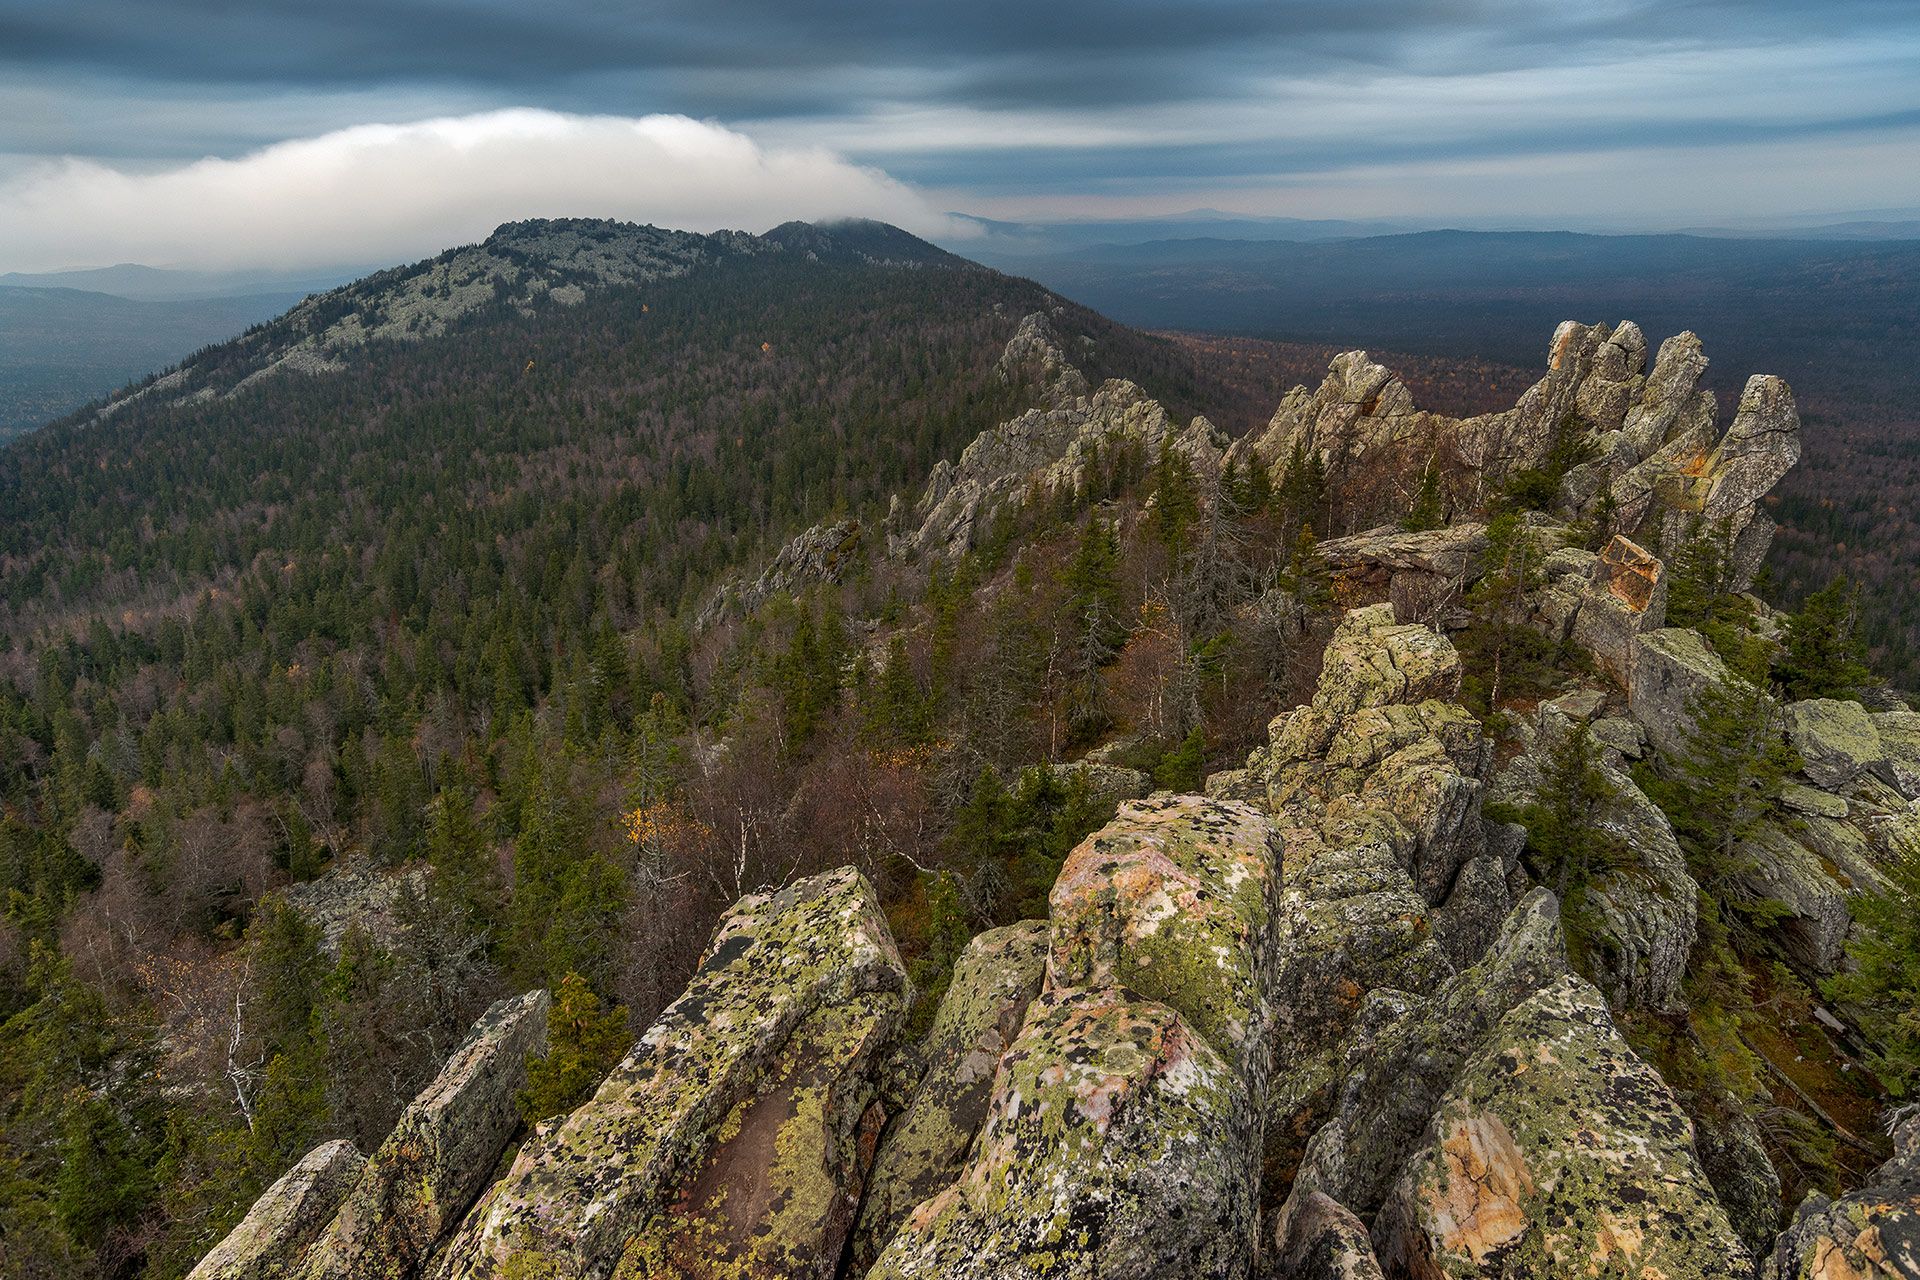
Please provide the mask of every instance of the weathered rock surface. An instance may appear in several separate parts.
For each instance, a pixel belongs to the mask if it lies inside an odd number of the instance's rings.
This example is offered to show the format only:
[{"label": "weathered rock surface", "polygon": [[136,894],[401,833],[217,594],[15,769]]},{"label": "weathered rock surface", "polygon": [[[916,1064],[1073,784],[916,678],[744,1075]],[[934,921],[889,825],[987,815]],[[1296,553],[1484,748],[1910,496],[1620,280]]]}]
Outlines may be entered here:
[{"label": "weathered rock surface", "polygon": [[1695,630],[1681,628],[1663,628],[1640,635],[1634,648],[1633,666],[1628,687],[1629,710],[1657,751],[1677,755],[1683,750],[1692,722],[1690,706],[1709,685],[1724,684],[1735,677]]},{"label": "weathered rock surface", "polygon": [[1815,786],[1832,793],[1844,794],[1867,773],[1889,777],[1892,768],[1873,718],[1859,702],[1823,698],[1791,703],[1786,709],[1787,735],[1801,757],[1804,771]]},{"label": "weathered rock surface", "polygon": [[364,858],[345,859],[314,880],[290,885],[283,891],[287,901],[321,929],[321,947],[330,955],[337,955],[342,940],[350,927],[363,927],[377,944],[391,947],[401,934],[399,908],[406,894],[424,894],[428,872],[419,865],[394,873],[383,871]]},{"label": "weathered rock surface", "polygon": [[1001,1062],[986,1120],[961,1178],[915,1210],[869,1272],[871,1280],[1228,1280],[1249,1274],[1255,1218],[1257,1123],[1241,1077],[1172,1009],[1112,990],[1054,989],[1034,1001],[1019,1037]]},{"label": "weathered rock surface", "polygon": [[[1594,765],[1607,792],[1598,805],[1596,823],[1611,839],[1616,864],[1594,869],[1579,903],[1589,926],[1586,968],[1618,1007],[1634,1007],[1666,1012],[1682,1008],[1681,983],[1698,931],[1698,890],[1668,819],[1622,768],[1598,749]],[[1546,754],[1564,733],[1588,733],[1597,749],[1605,744],[1590,728],[1557,714],[1556,703],[1543,704],[1531,734],[1532,748],[1513,757],[1494,779],[1492,798],[1518,808],[1543,799]]]},{"label": "weathered rock surface", "polygon": [[496,1002],[477,1022],[431,1084],[412,1103],[374,1155],[305,1261],[303,1280],[404,1280],[412,1275],[479,1194],[519,1123],[515,1097],[526,1083],[528,1055],[545,1050],[548,992],[537,990]]},{"label": "weathered rock surface", "polygon": [[1280,859],[1269,820],[1250,806],[1189,796],[1132,802],[1068,855],[1050,895],[1051,936],[1047,984],[1053,988],[1122,988],[1172,1007],[1239,1073],[1256,1105],[1264,1095],[1272,1007],[1270,993]]},{"label": "weathered rock surface", "polygon": [[789,541],[753,582],[721,589],[700,612],[695,624],[703,630],[731,613],[749,614],[774,596],[796,594],[811,585],[838,582],[859,557],[863,532],[860,522],[852,519],[837,519],[812,526]]},{"label": "weathered rock surface", "polygon": [[192,1269],[187,1280],[280,1280],[292,1274],[308,1248],[327,1226],[336,1209],[360,1177],[367,1163],[350,1141],[342,1139],[324,1143],[304,1157],[259,1196],[244,1219]]},{"label": "weathered rock surface", "polygon": [[1593,656],[1600,668],[1624,685],[1631,677],[1636,643],[1640,634],[1664,627],[1667,583],[1660,560],[1630,540],[1616,535],[1600,554],[1592,576],[1581,596],[1572,624],[1572,640]]},{"label": "weathered rock surface", "polygon": [[1153,778],[1144,771],[1104,762],[1083,760],[1078,762],[1049,765],[1050,770],[1061,783],[1069,786],[1084,778],[1089,795],[1097,805],[1118,804],[1128,800],[1144,798],[1153,791]]},{"label": "weathered rock surface", "polygon": [[660,1016],[586,1104],[524,1147],[509,1173],[487,1193],[462,1225],[432,1274],[445,1278],[538,1276],[555,1280],[609,1276],[617,1266],[644,1269],[660,1251],[682,1262],[681,1240],[742,1271],[802,1275],[830,1272],[838,1260],[871,1151],[875,1063],[903,1016],[906,976],[871,889],[856,871],[845,868],[739,901],[718,930],[688,990]]},{"label": "weathered rock surface", "polygon": [[1312,1192],[1289,1204],[1277,1231],[1277,1244],[1272,1261],[1263,1273],[1266,1280],[1382,1280],[1382,1273],[1365,1227],[1351,1211],[1321,1192]]},{"label": "weathered rock surface", "polygon": [[1050,926],[1045,921],[1028,921],[985,932],[974,938],[960,958],[921,1055],[922,1071],[905,1109],[886,1130],[865,1192],[851,1252],[853,1274],[863,1275],[912,1209],[952,1183],[964,1169],[966,1155],[985,1115],[999,1062],[1018,1034],[1028,1005],[1040,991],[1046,968]]},{"label": "weathered rock surface", "polygon": [[1621,1039],[1597,990],[1569,976],[1542,990],[1506,1015],[1457,1079],[1373,1224],[1372,1237],[1388,1271],[1419,1276],[1556,1275],[1744,1277],[1753,1266],[1694,1158],[1690,1123],[1660,1079]]},{"label": "weathered rock surface", "polygon": [[1920,1274],[1920,1112],[1910,1106],[1894,1130],[1895,1155],[1878,1169],[1865,1185],[1836,1200],[1814,1192],[1803,1202],[1760,1270],[1763,1280],[1905,1280]]},{"label": "weathered rock surface", "polygon": [[1304,1198],[1318,1191],[1369,1215],[1381,1205],[1401,1167],[1467,1057],[1511,1009],[1570,972],[1555,898],[1544,889],[1535,889],[1512,910],[1494,944],[1479,962],[1446,981],[1427,1000],[1389,988],[1375,989],[1341,1050],[1341,1082],[1328,1120],[1311,1138],[1284,1215]]}]

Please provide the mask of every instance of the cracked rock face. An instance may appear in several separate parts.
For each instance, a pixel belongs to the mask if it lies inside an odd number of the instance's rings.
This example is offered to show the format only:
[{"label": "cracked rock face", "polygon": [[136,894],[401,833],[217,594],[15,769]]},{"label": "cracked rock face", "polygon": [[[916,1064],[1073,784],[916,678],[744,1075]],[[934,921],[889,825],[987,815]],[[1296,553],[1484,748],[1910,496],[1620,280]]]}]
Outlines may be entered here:
[{"label": "cracked rock face", "polygon": [[[726,1238],[747,1275],[796,1255],[837,1259],[860,1183],[862,1145],[870,1157],[875,1064],[904,1014],[906,976],[874,894],[856,870],[844,868],[736,903],[686,992],[657,1019],[589,1101],[522,1149],[512,1168],[468,1215],[432,1274],[441,1277],[605,1277],[632,1251],[683,1239]],[[704,1197],[715,1151],[782,1154],[765,1172],[766,1216],[750,1226],[738,1200]]]},{"label": "cracked rock face", "polygon": [[1805,1200],[1761,1267],[1763,1280],[1893,1280],[1920,1275],[1920,1112],[1908,1107],[1905,1119],[1894,1128],[1895,1155],[1876,1171],[1864,1186],[1835,1201],[1815,1192]]},{"label": "cracked rock face", "polygon": [[1372,1237],[1388,1270],[1421,1277],[1556,1275],[1662,1276],[1671,1280],[1747,1276],[1752,1264],[1694,1157],[1690,1123],[1661,1079],[1622,1041],[1597,990],[1571,975],[1543,989],[1504,1017],[1452,1086],[1373,1224]]},{"label": "cracked rock face", "polygon": [[988,1112],[965,1172],[952,1185],[915,1209],[869,1273],[869,1280],[1229,1280],[1249,1274],[1255,1215],[1256,1123],[1243,1080],[1175,1010],[1113,990],[1048,990],[1030,1006],[1023,1029],[1001,1063]]},{"label": "cracked rock face", "polygon": [[1050,929],[1045,921],[1027,921],[978,934],[961,955],[921,1055],[924,1068],[904,1110],[886,1130],[866,1189],[852,1251],[853,1273],[862,1275],[915,1206],[950,1185],[965,1167],[967,1153],[985,1115],[1000,1059],[1019,1032],[1028,1005],[1039,992],[1045,972]]}]

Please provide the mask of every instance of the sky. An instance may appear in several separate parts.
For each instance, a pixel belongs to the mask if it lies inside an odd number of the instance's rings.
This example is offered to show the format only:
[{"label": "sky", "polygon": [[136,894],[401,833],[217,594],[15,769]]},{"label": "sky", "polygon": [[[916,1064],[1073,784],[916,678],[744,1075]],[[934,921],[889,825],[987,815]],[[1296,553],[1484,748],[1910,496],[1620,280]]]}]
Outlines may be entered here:
[{"label": "sky", "polygon": [[0,0],[0,271],[65,269],[130,261],[200,268],[298,268],[397,261],[484,236],[498,222],[525,216],[612,216],[697,229],[766,227],[791,217],[878,216],[960,248],[983,231],[960,213],[1015,220],[1144,217],[1210,207],[1243,215],[1648,229],[1920,210],[1920,0],[967,0],[963,3],[744,0]]}]

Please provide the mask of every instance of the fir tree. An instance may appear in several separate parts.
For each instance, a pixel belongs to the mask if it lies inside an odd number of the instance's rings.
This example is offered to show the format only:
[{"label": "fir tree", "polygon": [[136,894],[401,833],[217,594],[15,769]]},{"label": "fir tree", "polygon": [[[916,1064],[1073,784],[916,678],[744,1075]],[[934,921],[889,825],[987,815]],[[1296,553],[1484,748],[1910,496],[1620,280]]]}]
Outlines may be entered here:
[{"label": "fir tree", "polygon": [[1438,468],[1430,461],[1423,474],[1421,483],[1406,517],[1402,520],[1402,527],[1410,533],[1441,528],[1445,522],[1444,498],[1440,488]]}]

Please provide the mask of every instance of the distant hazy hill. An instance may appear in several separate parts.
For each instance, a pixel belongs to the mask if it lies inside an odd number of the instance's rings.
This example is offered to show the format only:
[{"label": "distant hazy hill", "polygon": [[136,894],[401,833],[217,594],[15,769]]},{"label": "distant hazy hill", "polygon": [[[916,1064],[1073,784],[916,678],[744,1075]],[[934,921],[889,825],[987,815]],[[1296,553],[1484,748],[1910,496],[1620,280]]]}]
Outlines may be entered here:
[{"label": "distant hazy hill", "polygon": [[277,292],[235,297],[163,300],[142,300],[68,287],[29,287],[0,283],[0,439],[45,423],[144,375],[169,367],[197,349],[232,336],[283,311],[299,299],[299,293]]}]

